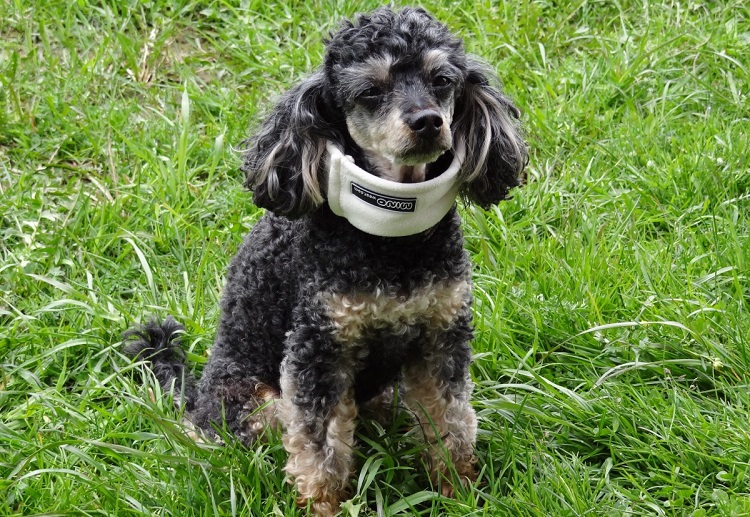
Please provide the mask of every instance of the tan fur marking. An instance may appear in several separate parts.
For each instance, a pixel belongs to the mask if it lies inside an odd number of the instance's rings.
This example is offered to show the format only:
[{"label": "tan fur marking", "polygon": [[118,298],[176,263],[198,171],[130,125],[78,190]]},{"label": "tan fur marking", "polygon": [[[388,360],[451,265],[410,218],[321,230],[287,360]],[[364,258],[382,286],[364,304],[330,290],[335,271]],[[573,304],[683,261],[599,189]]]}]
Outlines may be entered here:
[{"label": "tan fur marking", "polygon": [[206,438],[205,434],[191,422],[187,416],[183,416],[180,422],[182,426],[186,432],[186,435],[196,443],[199,444],[208,444],[212,442],[211,440]]},{"label": "tan fur marking", "polygon": [[376,83],[384,86],[389,84],[391,80],[390,70],[393,63],[393,58],[388,55],[374,56],[367,59],[364,62],[351,65],[340,72],[340,81],[347,82],[360,80],[362,77],[366,77]]},{"label": "tan fur marking", "polygon": [[431,478],[435,484],[441,484],[443,496],[452,496],[454,492],[454,480],[448,463],[452,463],[461,484],[466,485],[476,479],[475,462],[473,451],[477,429],[477,421],[475,412],[469,402],[472,384],[470,380],[466,379],[467,390],[459,395],[452,395],[436,374],[422,364],[404,370],[405,397],[404,402],[416,414],[429,445],[428,458]]},{"label": "tan fur marking", "polygon": [[279,426],[279,422],[277,412],[277,403],[279,399],[279,394],[272,388],[264,384],[258,384],[256,387],[256,396],[244,405],[244,409],[248,410],[253,412],[245,419],[245,427],[254,435],[260,437],[265,437],[264,430],[269,429],[276,430]]},{"label": "tan fur marking", "polygon": [[412,132],[404,122],[402,110],[392,107],[375,125],[371,119],[371,115],[364,108],[356,106],[346,119],[347,128],[354,141],[367,152],[378,156],[384,159],[383,163],[378,165],[389,180],[400,181],[398,177],[391,177],[396,173],[392,170],[396,159],[396,154],[403,149],[408,149],[411,145]]},{"label": "tan fur marking", "polygon": [[450,61],[448,60],[449,54],[445,50],[437,49],[431,49],[426,52],[422,61],[422,69],[425,74],[428,75],[434,70],[440,67]]},{"label": "tan fur marking", "polygon": [[461,310],[470,300],[470,283],[466,280],[461,280],[428,285],[407,296],[391,296],[380,290],[373,293],[353,293],[349,294],[331,293],[323,295],[323,300],[326,305],[328,314],[335,327],[336,338],[343,343],[359,343],[367,329],[390,329],[395,333],[419,323],[427,324],[430,329],[446,328],[453,323]]},{"label": "tan fur marking", "polygon": [[327,423],[325,443],[316,443],[307,433],[301,411],[291,402],[297,385],[295,380],[286,375],[282,367],[282,397],[278,415],[285,427],[282,441],[289,455],[285,470],[293,480],[299,493],[297,504],[301,507],[306,507],[309,502],[315,516],[326,517],[335,515],[339,510],[339,505],[347,490],[349,477],[352,469],[355,422],[357,411],[353,390],[347,391],[333,409]]}]

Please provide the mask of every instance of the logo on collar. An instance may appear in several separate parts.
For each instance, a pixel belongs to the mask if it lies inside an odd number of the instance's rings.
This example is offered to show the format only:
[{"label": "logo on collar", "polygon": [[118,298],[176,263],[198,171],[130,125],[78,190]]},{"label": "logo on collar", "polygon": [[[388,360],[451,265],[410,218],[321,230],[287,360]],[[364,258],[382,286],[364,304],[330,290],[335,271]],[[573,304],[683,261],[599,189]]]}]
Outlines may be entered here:
[{"label": "logo on collar", "polygon": [[351,182],[351,191],[353,195],[366,202],[381,209],[398,212],[415,212],[417,199],[415,198],[405,198],[389,196],[381,194],[365,188],[355,182]]}]

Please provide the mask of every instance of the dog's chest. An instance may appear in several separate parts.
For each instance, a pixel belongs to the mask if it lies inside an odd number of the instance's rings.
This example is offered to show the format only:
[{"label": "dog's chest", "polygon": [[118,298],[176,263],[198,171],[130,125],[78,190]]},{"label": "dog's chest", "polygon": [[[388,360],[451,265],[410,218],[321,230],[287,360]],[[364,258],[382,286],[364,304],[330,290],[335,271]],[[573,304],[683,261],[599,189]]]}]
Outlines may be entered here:
[{"label": "dog's chest", "polygon": [[398,335],[406,335],[410,328],[418,326],[435,331],[448,328],[458,317],[461,311],[471,302],[471,285],[466,279],[435,282],[416,289],[406,294],[395,294],[379,289],[371,292],[325,293],[321,295],[328,316],[334,327],[334,333],[336,340],[343,344],[358,344],[371,333],[384,331]]}]

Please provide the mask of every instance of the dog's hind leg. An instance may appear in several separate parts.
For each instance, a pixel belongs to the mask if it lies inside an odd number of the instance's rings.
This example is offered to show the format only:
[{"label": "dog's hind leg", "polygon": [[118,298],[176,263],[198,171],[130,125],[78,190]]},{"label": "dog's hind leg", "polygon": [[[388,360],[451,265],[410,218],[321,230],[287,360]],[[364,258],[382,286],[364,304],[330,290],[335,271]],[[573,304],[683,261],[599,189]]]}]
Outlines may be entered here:
[{"label": "dog's hind leg", "polygon": [[[204,377],[199,387],[194,377],[188,370],[185,363],[185,354],[180,345],[180,336],[185,329],[171,317],[167,317],[163,322],[154,319],[145,325],[131,329],[124,334],[125,347],[124,351],[128,356],[145,361],[151,369],[165,392],[174,390],[174,405],[178,410],[184,405],[186,411],[182,423],[196,441],[203,441],[204,437],[217,441],[216,427],[226,423],[227,428],[246,445],[251,445],[259,438],[265,436],[265,430],[277,428],[276,411],[276,401],[279,396],[278,390],[246,374],[246,367],[227,358],[212,357],[204,370]],[[221,370],[222,374],[214,374],[216,370]]]},{"label": "dog's hind leg", "polygon": [[[242,375],[243,370],[234,363],[211,361],[211,371],[204,370],[195,411],[189,416],[192,422],[213,437],[216,429],[223,426],[245,445],[251,447],[258,439],[262,440],[268,437],[267,432],[277,430],[277,407],[279,394],[277,390],[253,377]],[[225,372],[235,374],[226,377],[213,374],[218,367],[223,367]]]}]

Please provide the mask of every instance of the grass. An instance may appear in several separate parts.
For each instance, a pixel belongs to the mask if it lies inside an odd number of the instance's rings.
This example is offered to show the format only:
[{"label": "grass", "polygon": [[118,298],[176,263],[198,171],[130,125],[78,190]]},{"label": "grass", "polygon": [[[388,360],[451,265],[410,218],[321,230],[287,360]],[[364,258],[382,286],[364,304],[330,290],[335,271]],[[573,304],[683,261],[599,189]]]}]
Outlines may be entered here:
[{"label": "grass", "polygon": [[[475,265],[475,406],[480,417],[478,485],[450,500],[440,498],[428,486],[417,441],[367,423],[359,435],[359,470],[344,515],[673,516],[750,515],[750,265],[749,214],[750,8],[742,1],[699,2],[606,0],[495,2],[426,2],[426,6],[465,38],[467,48],[495,64],[508,93],[522,107],[531,150],[528,184],[495,210],[464,209],[467,245]],[[260,214],[242,188],[235,148],[274,96],[321,61],[322,36],[343,16],[375,6],[375,1],[303,2],[152,0],[53,2],[7,0],[0,7],[0,515],[297,515],[294,492],[280,473],[285,454],[277,438],[251,452],[238,446],[198,446],[182,434],[176,414],[153,380],[120,354],[121,332],[150,315],[174,314],[187,325],[190,356],[200,370],[217,321],[217,305],[227,261]]]}]

